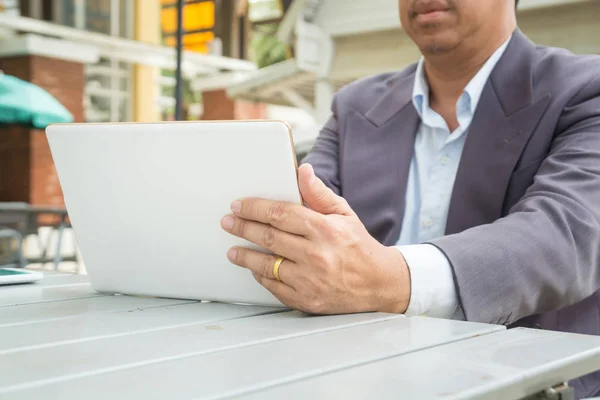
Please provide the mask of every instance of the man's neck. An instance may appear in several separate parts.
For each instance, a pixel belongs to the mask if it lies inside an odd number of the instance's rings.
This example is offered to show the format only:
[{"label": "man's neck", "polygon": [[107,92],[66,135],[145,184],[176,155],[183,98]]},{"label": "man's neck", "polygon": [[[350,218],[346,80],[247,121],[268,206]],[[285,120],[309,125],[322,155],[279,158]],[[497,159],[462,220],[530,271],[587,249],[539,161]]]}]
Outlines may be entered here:
[{"label": "man's neck", "polygon": [[473,41],[465,41],[457,48],[446,53],[425,55],[425,71],[430,90],[430,106],[445,119],[451,132],[459,126],[456,115],[456,104],[467,85],[491,56],[508,38],[510,34],[498,35],[494,40],[487,40],[485,46],[476,45]]}]

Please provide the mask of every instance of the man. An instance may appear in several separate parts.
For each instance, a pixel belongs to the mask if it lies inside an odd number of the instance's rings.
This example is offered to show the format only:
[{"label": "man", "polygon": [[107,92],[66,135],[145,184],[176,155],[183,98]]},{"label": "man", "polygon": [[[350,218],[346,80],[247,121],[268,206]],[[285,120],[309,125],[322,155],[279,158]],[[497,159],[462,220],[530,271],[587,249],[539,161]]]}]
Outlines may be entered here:
[{"label": "man", "polygon": [[[400,72],[366,78],[345,87],[335,97],[332,116],[323,129],[314,148],[299,171],[299,186],[307,207],[257,199],[245,199],[232,203],[233,214],[222,219],[223,229],[274,251],[276,257],[241,248],[231,249],[227,255],[233,263],[252,270],[257,280],[288,306],[313,313],[381,311],[576,332],[600,335],[600,74],[600,57],[576,56],[564,50],[534,46],[516,27],[515,0],[398,0],[402,26],[422,52],[424,59]],[[600,393],[600,376],[593,374],[573,383],[579,397]]]}]

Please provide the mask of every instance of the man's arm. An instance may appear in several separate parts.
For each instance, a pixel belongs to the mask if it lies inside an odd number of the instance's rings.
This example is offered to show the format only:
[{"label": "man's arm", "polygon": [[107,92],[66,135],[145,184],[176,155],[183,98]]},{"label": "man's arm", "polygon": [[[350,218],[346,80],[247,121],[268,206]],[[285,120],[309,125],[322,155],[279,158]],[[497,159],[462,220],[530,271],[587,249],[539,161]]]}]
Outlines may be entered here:
[{"label": "man's arm", "polygon": [[475,227],[460,233],[436,239],[431,242],[445,254],[452,265],[460,303],[467,320],[491,323],[510,324],[524,317],[562,308],[577,303],[600,289],[600,83],[586,86],[563,111],[550,153],[541,165],[532,185],[507,216],[491,224]]},{"label": "man's arm", "polygon": [[[434,246],[426,244],[396,247],[404,258],[410,271],[410,300],[406,315],[427,315],[431,317],[465,319],[457,304],[457,297],[450,265],[443,253]],[[333,114],[322,130],[312,150],[303,161],[312,165],[317,176],[331,189],[340,196],[342,190],[339,178],[339,164],[340,144],[338,118],[336,102],[334,99],[332,108]]]},{"label": "man's arm", "polygon": [[322,129],[317,139],[313,148],[302,162],[312,164],[316,175],[332,190],[339,196],[341,193],[339,174],[339,157],[340,151],[339,144],[338,125],[336,101],[334,99],[332,108],[333,114]]}]

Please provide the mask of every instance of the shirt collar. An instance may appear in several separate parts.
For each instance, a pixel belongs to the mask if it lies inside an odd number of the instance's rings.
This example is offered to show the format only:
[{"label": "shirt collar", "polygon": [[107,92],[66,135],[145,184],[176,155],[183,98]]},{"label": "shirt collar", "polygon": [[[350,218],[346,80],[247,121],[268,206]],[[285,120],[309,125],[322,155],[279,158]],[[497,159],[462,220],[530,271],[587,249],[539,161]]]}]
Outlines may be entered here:
[{"label": "shirt collar", "polygon": [[[467,85],[462,93],[464,97],[471,115],[474,114],[482,94],[484,87],[498,61],[500,60],[510,41],[511,36],[496,50]],[[424,66],[424,59],[422,56],[417,67],[413,89],[412,102],[422,120],[428,114],[429,106],[429,86],[426,78]]]},{"label": "shirt collar", "polygon": [[413,89],[413,93],[412,97],[413,103],[420,117],[422,118],[424,109],[429,108],[429,87],[425,76],[424,63],[424,59],[422,56],[419,62],[418,62]]}]

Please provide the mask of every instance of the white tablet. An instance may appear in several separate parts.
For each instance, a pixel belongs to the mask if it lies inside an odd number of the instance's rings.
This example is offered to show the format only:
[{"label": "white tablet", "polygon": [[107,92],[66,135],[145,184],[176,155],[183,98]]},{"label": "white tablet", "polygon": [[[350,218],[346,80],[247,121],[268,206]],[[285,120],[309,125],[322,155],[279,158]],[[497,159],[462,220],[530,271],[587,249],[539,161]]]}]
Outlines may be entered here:
[{"label": "white tablet", "polygon": [[258,197],[302,204],[297,182],[297,167],[291,132],[286,123],[274,121],[201,122],[130,124],[74,124],[49,126],[46,131],[69,215],[92,286],[96,291],[149,296],[270,305],[282,304],[254,280],[250,271],[231,264],[226,257],[227,250],[234,245],[253,247],[249,243],[224,232],[220,225],[221,218],[229,213],[231,201],[245,197]]}]

